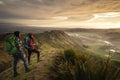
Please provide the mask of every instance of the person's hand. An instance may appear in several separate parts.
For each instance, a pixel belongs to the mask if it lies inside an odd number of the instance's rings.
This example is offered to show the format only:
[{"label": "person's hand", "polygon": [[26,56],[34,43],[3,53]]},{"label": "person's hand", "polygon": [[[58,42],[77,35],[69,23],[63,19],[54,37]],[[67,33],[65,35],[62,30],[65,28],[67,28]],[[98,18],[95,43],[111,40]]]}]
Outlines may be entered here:
[{"label": "person's hand", "polygon": [[35,46],[37,44],[34,43],[33,45]]},{"label": "person's hand", "polygon": [[26,54],[23,54],[24,58],[26,58]]}]

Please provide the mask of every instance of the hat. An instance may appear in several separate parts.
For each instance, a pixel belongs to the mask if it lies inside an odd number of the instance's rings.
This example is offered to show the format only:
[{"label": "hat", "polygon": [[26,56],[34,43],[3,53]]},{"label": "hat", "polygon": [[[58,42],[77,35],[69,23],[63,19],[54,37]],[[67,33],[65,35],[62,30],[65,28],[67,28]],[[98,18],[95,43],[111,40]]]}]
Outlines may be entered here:
[{"label": "hat", "polygon": [[14,34],[15,36],[19,36],[20,31],[15,31]]}]

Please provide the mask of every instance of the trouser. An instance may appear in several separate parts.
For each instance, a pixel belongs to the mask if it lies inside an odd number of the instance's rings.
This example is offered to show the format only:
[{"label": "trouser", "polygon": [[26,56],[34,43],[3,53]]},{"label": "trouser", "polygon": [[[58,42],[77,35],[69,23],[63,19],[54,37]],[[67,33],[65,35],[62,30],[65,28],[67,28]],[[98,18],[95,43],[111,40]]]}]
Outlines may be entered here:
[{"label": "trouser", "polygon": [[37,53],[37,62],[39,62],[40,54],[41,53],[37,50],[35,49],[29,50],[28,48],[28,64],[30,64],[30,60],[32,52]]},{"label": "trouser", "polygon": [[13,55],[14,59],[13,65],[15,66],[13,66],[14,74],[17,74],[17,64],[20,58],[22,60],[25,68],[25,72],[26,71],[28,70],[28,66],[25,58],[24,59],[24,54],[22,53],[17,54]]}]

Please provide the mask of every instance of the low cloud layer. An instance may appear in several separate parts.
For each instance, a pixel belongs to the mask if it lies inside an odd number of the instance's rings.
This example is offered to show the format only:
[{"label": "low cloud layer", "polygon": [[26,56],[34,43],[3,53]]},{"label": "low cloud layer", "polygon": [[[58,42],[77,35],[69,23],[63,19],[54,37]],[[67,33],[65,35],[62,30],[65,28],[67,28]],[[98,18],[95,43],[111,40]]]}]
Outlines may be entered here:
[{"label": "low cloud layer", "polygon": [[[102,21],[108,22],[112,22],[120,20],[113,17],[116,15],[114,15],[110,14],[110,15],[105,13],[110,12],[115,12],[115,14],[118,15],[118,19],[120,14],[116,13],[120,11],[119,6],[120,8],[120,1],[118,0],[104,0],[106,1],[100,0],[0,0],[0,22],[5,22],[18,23],[28,25],[36,25],[49,26],[61,26],[69,25],[73,26],[74,25],[81,26],[80,24],[91,20],[92,21],[99,21],[97,22],[104,20]],[[104,13],[102,14],[98,14],[96,13]],[[114,16],[112,17],[110,16]]]}]

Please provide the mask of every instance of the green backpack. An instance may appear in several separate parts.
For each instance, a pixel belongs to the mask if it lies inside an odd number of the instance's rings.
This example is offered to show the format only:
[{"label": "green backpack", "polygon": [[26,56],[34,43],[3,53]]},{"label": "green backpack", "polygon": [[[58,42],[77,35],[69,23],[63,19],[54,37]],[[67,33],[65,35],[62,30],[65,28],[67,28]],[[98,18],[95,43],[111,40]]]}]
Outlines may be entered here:
[{"label": "green backpack", "polygon": [[9,53],[8,54],[12,55],[17,53],[17,49],[15,45],[15,38],[14,34],[10,34],[6,36],[5,39],[5,51]]}]

